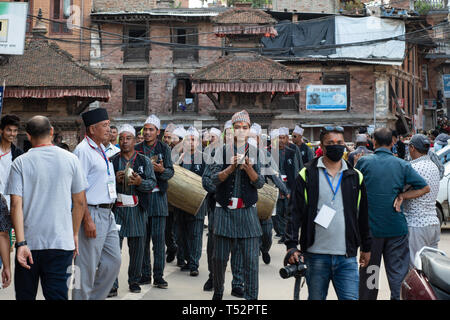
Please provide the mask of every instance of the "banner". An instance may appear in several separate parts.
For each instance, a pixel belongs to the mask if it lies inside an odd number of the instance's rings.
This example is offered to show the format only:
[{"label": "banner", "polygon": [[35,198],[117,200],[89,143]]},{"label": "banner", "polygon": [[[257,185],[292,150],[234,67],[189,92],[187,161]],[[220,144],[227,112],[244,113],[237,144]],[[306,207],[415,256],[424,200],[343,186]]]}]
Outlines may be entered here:
[{"label": "banner", "polygon": [[347,85],[308,85],[306,88],[306,110],[325,110],[330,111],[343,110],[347,110]]},{"label": "banner", "polygon": [[28,9],[28,2],[0,2],[0,54],[9,55],[23,55],[25,42],[26,24]]},{"label": "banner", "polygon": [[444,95],[445,98],[450,98],[450,74],[444,74],[443,77]]}]

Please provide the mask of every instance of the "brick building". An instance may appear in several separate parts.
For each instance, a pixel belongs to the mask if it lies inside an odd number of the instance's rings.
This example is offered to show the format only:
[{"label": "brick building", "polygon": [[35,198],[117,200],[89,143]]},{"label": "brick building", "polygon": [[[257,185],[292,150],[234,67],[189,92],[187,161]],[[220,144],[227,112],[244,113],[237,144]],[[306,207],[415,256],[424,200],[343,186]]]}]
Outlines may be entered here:
[{"label": "brick building", "polygon": [[39,11],[41,10],[44,24],[46,24],[48,31],[46,37],[56,39],[59,41],[54,40],[62,50],[69,52],[73,56],[76,61],[86,64],[89,62],[90,44],[90,31],[74,27],[70,27],[70,22],[73,26],[90,27],[90,14],[92,7],[92,0],[8,0],[11,2],[28,2],[28,13],[31,17],[27,18],[27,31],[26,36],[28,41],[32,36],[32,30],[36,24]]},{"label": "brick building", "polygon": [[[98,33],[93,35],[91,66],[111,79],[113,90],[110,102],[100,104],[107,108],[115,124],[126,122],[141,127],[148,114],[157,113],[164,123],[170,121],[190,126],[194,120],[202,120],[217,126],[217,120],[208,113],[215,108],[207,97],[191,94],[192,83],[191,75],[200,68],[215,61],[221,54],[221,50],[201,50],[189,48],[189,45],[211,46],[220,47],[223,40],[212,34],[212,25],[210,19],[226,9],[221,7],[188,9],[182,8],[169,8],[170,3],[158,2],[159,8],[153,8],[144,1],[115,1],[95,0],[91,18],[92,24],[98,28]],[[151,43],[143,41],[136,45],[136,38],[153,41]]]}]

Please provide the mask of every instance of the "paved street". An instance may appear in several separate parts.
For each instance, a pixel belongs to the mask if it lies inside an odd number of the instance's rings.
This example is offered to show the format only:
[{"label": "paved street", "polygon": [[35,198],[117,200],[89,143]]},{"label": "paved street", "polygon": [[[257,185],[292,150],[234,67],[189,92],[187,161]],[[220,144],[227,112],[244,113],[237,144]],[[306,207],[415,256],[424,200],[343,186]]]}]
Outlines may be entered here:
[{"label": "paved street", "polygon": [[[199,269],[200,273],[198,277],[190,277],[188,272],[181,272],[175,264],[175,261],[167,265],[165,271],[165,278],[169,285],[169,289],[159,289],[149,285],[143,285],[141,294],[136,294],[128,292],[127,278],[128,260],[129,262],[128,253],[125,240],[122,255],[123,262],[119,278],[119,295],[111,300],[210,300],[212,297],[212,292],[204,292],[202,288],[208,276],[206,258],[206,231],[204,234],[203,251]],[[293,296],[294,279],[285,280],[280,277],[278,272],[282,264],[282,260],[285,253],[285,246],[277,243],[277,239],[274,239],[274,243],[270,252],[272,257],[272,261],[269,265],[265,265],[260,258],[260,276],[259,281],[260,285],[259,300],[291,300]],[[442,231],[440,244],[440,248],[450,255],[450,223]],[[380,286],[379,299],[388,300],[390,296],[388,284],[383,267],[380,282]],[[231,271],[229,267],[227,269],[224,299],[235,300],[241,300],[230,295],[231,289]],[[14,299],[14,289],[12,284],[9,288],[0,291],[0,300],[10,300]],[[330,285],[328,300],[336,300],[337,298],[332,285]],[[307,299],[307,289],[305,284],[301,291],[301,300]],[[44,298],[39,288],[38,300]]]}]

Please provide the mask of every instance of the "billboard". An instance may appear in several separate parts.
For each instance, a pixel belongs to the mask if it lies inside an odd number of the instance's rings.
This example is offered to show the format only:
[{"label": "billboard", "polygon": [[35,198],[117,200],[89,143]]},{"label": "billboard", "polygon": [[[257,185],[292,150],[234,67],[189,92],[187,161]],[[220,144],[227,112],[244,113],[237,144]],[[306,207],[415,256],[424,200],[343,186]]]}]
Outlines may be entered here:
[{"label": "billboard", "polygon": [[339,110],[347,110],[347,85],[307,85],[306,88],[306,110],[330,110],[334,111]]},{"label": "billboard", "polygon": [[0,2],[0,54],[9,55],[22,55],[24,51],[27,15],[28,11],[28,2]]},{"label": "billboard", "polygon": [[445,98],[450,98],[450,74],[444,74],[443,77],[444,95]]}]

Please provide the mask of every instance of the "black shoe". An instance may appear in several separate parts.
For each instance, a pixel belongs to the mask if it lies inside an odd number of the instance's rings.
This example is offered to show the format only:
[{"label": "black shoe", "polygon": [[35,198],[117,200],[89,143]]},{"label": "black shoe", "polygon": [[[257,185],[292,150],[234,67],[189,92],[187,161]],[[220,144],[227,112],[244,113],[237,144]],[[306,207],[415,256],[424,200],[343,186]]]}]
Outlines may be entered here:
[{"label": "black shoe", "polygon": [[112,288],[107,297],[108,298],[114,297],[118,295],[118,291],[117,288]]},{"label": "black shoe", "polygon": [[138,283],[138,285],[146,285],[151,284],[151,277],[149,277],[143,276],[142,278],[141,276],[141,280]]},{"label": "black shoe", "polygon": [[181,267],[181,271],[190,271],[191,270],[189,266],[186,264],[185,265]]},{"label": "black shoe", "polygon": [[239,287],[236,287],[232,289],[231,294],[232,295],[239,298],[243,298],[244,296],[244,292],[243,288]]},{"label": "black shoe", "polygon": [[279,241],[278,239],[278,244],[284,244],[286,240],[285,237],[282,237]]},{"label": "black shoe", "polygon": [[271,258],[269,253],[267,252],[263,252],[262,255],[262,259],[265,264],[270,264]]},{"label": "black shoe", "polygon": [[164,289],[168,287],[168,283],[162,278],[158,279],[154,279],[153,284],[155,287]]},{"label": "black shoe", "polygon": [[177,260],[177,264],[175,264],[179,267],[182,267],[186,265],[186,262],[185,261]]},{"label": "black shoe", "polygon": [[137,284],[132,284],[128,286],[130,287],[129,288],[130,292],[135,293],[140,293],[141,291],[141,287]]},{"label": "black shoe", "polygon": [[170,262],[174,261],[177,251],[177,250],[168,251],[167,253],[166,262],[168,263],[172,263]]},{"label": "black shoe", "polygon": [[212,300],[222,300],[223,298],[223,294],[214,293],[213,298],[212,296]]},{"label": "black shoe", "polygon": [[212,291],[213,289],[213,282],[211,278],[209,278],[204,285],[203,288],[204,291]]},{"label": "black shoe", "polygon": [[199,271],[196,269],[195,270],[191,270],[190,272],[190,276],[195,277],[199,275]]}]

